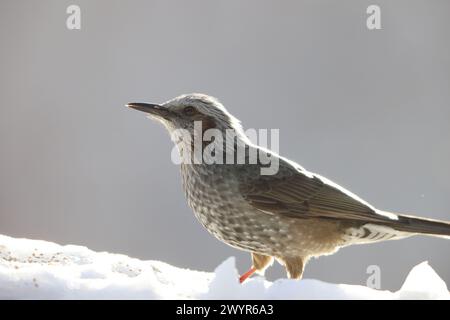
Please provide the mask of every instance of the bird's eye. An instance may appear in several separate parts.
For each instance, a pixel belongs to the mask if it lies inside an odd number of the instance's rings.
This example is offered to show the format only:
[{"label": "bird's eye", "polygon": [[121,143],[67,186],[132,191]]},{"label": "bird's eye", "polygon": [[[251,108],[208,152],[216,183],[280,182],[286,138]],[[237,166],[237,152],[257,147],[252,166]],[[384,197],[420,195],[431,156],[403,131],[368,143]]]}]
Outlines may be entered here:
[{"label": "bird's eye", "polygon": [[195,108],[191,106],[188,106],[184,108],[183,111],[184,114],[190,116],[196,113],[196,109]]}]

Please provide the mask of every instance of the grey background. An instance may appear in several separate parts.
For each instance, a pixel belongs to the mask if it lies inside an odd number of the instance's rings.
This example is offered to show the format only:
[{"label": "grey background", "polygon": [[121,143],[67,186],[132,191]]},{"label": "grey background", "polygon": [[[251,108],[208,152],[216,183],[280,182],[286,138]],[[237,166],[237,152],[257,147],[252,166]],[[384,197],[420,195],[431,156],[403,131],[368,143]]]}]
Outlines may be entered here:
[{"label": "grey background", "polygon": [[[450,1],[399,1],[206,1],[33,1],[1,0],[0,5],[0,234],[84,245],[96,250],[119,252],[143,259],[159,259],[178,266],[210,271],[228,256],[237,256],[239,271],[244,272],[250,262],[248,255],[226,246],[208,234],[195,219],[184,201],[178,169],[170,160],[171,142],[161,126],[124,107],[127,101],[161,102],[182,93],[203,92],[216,96],[249,128],[280,128],[280,152],[311,170],[322,174],[348,188],[379,208],[450,220],[450,37]],[[418,237],[411,239],[342,249],[338,254],[311,261],[304,277],[340,283],[366,284],[366,267],[374,263],[381,267],[383,289],[398,289],[411,267],[425,260],[450,284],[449,242],[441,239]],[[382,31],[368,31],[365,25],[367,5],[377,3],[382,9]],[[79,32],[66,29],[66,7],[74,2],[82,7],[82,28]],[[271,280],[285,275],[278,265],[268,272]]]}]

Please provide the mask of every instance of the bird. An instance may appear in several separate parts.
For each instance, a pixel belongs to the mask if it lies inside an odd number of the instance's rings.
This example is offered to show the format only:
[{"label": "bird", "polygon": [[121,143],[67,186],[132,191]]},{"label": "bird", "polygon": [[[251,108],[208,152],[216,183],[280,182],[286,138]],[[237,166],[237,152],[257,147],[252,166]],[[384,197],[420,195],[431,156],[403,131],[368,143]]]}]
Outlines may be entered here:
[{"label": "bird", "polygon": [[[182,95],[160,104],[139,102],[127,103],[127,107],[141,111],[161,123],[167,129],[183,160],[180,164],[182,183],[186,199],[195,216],[207,231],[223,242],[233,247],[251,253],[251,268],[238,279],[241,283],[255,273],[263,275],[266,269],[276,260],[285,267],[289,279],[301,279],[306,265],[311,258],[333,254],[340,248],[355,244],[365,244],[389,240],[403,239],[415,235],[424,235],[450,238],[450,222],[436,220],[386,211],[378,209],[338,184],[318,174],[309,171],[295,162],[250,141],[239,120],[230,113],[218,99],[205,94],[192,93]],[[203,154],[195,151],[195,140],[205,136],[210,129],[226,137],[234,136],[224,142],[215,137],[216,145],[212,156],[227,156],[241,148],[246,152],[240,162],[235,155],[230,156],[231,162],[211,161],[211,157],[203,157],[208,146],[207,139],[197,140]],[[262,172],[269,166],[261,160],[265,157],[277,162],[276,170],[269,174]],[[251,162],[249,154],[258,154],[256,161]]]}]

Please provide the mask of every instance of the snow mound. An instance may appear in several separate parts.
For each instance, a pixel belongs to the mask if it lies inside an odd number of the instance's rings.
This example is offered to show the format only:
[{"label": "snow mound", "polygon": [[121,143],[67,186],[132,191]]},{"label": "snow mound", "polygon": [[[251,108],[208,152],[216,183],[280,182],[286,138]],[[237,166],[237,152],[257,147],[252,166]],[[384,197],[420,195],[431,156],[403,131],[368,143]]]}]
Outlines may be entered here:
[{"label": "snow mound", "polygon": [[19,239],[0,235],[0,299],[450,299],[450,295],[444,282],[425,261],[412,269],[401,289],[395,292],[377,290],[362,286],[326,283],[318,280],[306,280],[298,281],[285,279],[269,282],[260,277],[253,278],[240,285],[234,259],[229,258],[216,268],[214,273],[202,272],[174,267],[160,261],[143,261],[123,255],[92,251],[85,247],[70,245],[63,246],[53,243],[39,240]]}]

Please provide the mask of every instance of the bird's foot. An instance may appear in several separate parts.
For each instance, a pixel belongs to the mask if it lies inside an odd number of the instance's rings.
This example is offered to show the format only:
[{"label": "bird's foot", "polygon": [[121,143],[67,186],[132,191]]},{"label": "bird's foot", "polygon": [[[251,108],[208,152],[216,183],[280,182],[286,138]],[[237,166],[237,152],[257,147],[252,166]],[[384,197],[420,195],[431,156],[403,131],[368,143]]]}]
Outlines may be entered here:
[{"label": "bird's foot", "polygon": [[241,284],[242,283],[254,273],[256,272],[256,268],[255,267],[251,267],[250,269],[241,276],[240,276],[239,280]]}]

